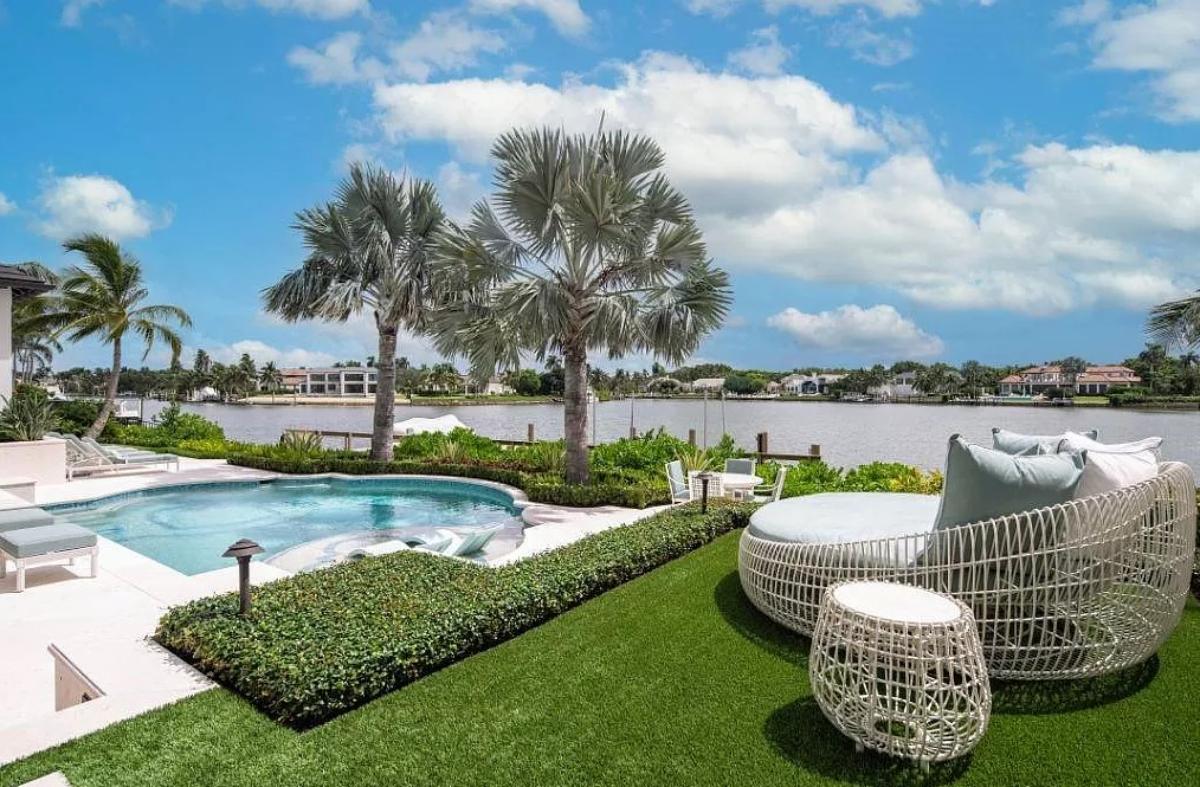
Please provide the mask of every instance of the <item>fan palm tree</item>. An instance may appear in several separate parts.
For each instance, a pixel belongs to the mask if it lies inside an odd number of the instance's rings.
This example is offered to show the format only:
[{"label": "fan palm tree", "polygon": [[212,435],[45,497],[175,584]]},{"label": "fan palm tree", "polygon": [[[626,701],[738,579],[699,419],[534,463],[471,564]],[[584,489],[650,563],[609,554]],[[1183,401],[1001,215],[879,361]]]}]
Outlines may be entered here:
[{"label": "fan palm tree", "polygon": [[577,136],[548,129],[510,131],[494,143],[496,194],[476,205],[466,228],[453,228],[439,249],[437,270],[445,301],[431,318],[430,332],[442,354],[466,356],[476,377],[487,378],[499,367],[518,368],[523,351],[545,361],[560,356],[564,365],[565,397],[566,479],[573,484],[588,480],[587,373],[589,354],[600,352],[617,359],[633,352],[650,352],[669,362],[681,363],[696,350],[702,337],[722,324],[731,300],[728,276],[712,264],[686,198],[673,188],[661,170],[665,157],[656,143],[647,137],[614,131]]},{"label": "fan palm tree", "polygon": [[288,320],[317,319],[343,321],[364,310],[371,310],[378,334],[377,379],[370,458],[384,461],[392,457],[397,337],[401,329],[422,331],[433,300],[429,265],[430,253],[444,226],[444,212],[431,182],[399,177],[386,170],[355,164],[338,188],[335,202],[299,212],[295,226],[302,236],[309,252],[304,262],[263,293],[267,310]]},{"label": "fan palm tree", "polygon": [[1200,346],[1200,290],[1190,296],[1160,304],[1152,308],[1147,323],[1146,331],[1153,343],[1169,347],[1191,349]]},{"label": "fan palm tree", "polygon": [[102,431],[113,409],[121,373],[123,344],[126,334],[131,331],[144,343],[143,360],[159,339],[171,348],[173,362],[178,359],[183,344],[176,326],[186,328],[192,325],[190,316],[180,306],[160,304],[144,305],[149,293],[144,285],[141,264],[114,241],[101,235],[92,233],[70,238],[63,245],[66,251],[82,253],[85,262],[67,268],[60,285],[60,290],[49,310],[47,319],[56,329],[55,337],[64,335],[72,342],[92,337],[112,346],[112,364],[104,394],[104,400],[96,419],[85,434],[95,439]]}]

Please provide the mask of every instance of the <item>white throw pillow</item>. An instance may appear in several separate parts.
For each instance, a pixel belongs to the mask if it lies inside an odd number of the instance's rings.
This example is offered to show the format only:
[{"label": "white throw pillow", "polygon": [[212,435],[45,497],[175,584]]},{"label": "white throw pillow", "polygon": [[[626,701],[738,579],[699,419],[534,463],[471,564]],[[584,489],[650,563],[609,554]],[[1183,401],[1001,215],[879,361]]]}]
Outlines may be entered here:
[{"label": "white throw pillow", "polygon": [[1109,454],[1118,453],[1137,453],[1149,451],[1158,457],[1163,438],[1159,437],[1151,437],[1132,442],[1113,444],[1102,443],[1083,434],[1068,431],[1064,435],[1058,450],[1062,450],[1064,446],[1074,451],[1095,451]]},{"label": "white throw pillow", "polygon": [[1158,471],[1158,455],[1152,450],[1117,452],[1107,452],[1090,450],[1086,452],[1086,461],[1080,482],[1076,490],[1076,498],[1083,498],[1112,491],[1154,478]]}]

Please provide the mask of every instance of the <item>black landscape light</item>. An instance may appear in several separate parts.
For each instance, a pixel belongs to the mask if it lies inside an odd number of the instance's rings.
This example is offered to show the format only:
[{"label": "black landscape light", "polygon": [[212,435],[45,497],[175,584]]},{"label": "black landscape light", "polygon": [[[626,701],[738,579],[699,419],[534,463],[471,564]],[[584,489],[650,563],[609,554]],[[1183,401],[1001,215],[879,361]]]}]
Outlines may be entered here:
[{"label": "black landscape light", "polygon": [[701,513],[706,513],[707,508],[709,483],[713,475],[708,471],[702,471],[697,476],[701,482]]},{"label": "black landscape light", "polygon": [[250,605],[250,590],[249,567],[252,555],[263,553],[264,549],[254,541],[243,538],[234,543],[223,553],[222,557],[232,557],[237,559],[239,571],[240,614],[244,616],[249,615]]}]

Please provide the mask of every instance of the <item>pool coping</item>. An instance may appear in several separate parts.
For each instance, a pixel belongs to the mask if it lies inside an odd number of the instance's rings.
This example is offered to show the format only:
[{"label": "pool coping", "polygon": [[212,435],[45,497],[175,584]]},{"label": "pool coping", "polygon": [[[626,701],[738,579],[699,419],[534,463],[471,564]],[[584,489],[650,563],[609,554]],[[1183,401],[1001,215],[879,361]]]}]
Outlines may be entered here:
[{"label": "pool coping", "polygon": [[101,502],[151,494],[161,490],[177,491],[190,488],[218,486],[237,486],[260,485],[278,481],[334,479],[352,482],[365,482],[379,480],[416,480],[454,482],[484,487],[507,494],[518,513],[531,504],[525,492],[519,488],[492,481],[467,477],[424,474],[379,474],[363,475],[339,473],[292,474],[269,471],[257,471],[265,475],[243,479],[219,479],[203,480],[187,479],[176,482],[169,481],[141,488],[106,493],[94,496],[56,502],[38,503],[34,504],[51,512],[67,512],[76,507],[83,507]]}]

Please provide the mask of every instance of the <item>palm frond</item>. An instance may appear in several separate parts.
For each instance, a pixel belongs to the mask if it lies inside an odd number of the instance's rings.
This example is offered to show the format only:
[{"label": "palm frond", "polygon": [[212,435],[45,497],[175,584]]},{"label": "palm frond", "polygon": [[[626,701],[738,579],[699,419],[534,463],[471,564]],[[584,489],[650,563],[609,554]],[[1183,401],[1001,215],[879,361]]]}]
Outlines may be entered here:
[{"label": "palm frond", "polygon": [[1151,340],[1166,347],[1173,347],[1189,349],[1200,345],[1200,291],[1190,296],[1167,302],[1154,307],[1151,311],[1147,322],[1146,331]]}]

